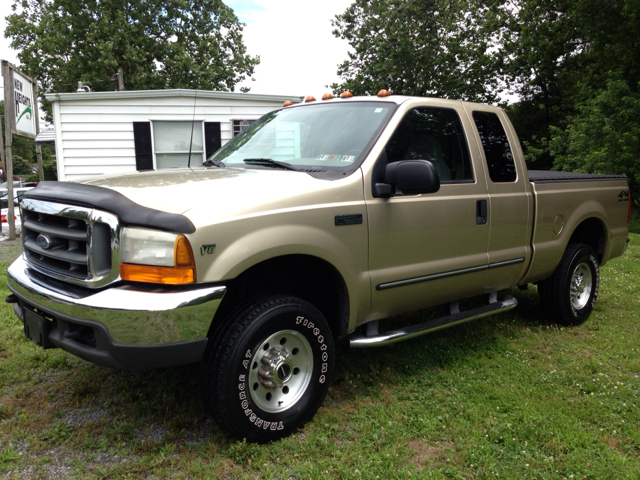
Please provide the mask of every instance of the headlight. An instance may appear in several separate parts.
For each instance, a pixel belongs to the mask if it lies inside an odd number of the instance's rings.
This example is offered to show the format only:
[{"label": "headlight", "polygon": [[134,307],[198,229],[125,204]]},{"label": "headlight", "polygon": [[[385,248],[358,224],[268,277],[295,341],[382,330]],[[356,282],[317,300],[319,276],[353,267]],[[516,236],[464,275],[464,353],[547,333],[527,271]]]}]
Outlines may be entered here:
[{"label": "headlight", "polygon": [[124,227],[121,232],[120,265],[120,275],[123,280],[137,281],[150,283],[177,284],[196,283],[195,263],[191,247],[187,239],[183,235],[147,229]]}]

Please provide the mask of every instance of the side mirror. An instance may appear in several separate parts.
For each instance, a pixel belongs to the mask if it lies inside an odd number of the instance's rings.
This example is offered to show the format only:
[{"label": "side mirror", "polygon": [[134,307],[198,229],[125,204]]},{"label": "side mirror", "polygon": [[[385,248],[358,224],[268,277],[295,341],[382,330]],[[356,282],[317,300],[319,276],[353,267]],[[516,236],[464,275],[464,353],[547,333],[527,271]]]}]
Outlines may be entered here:
[{"label": "side mirror", "polygon": [[432,163],[425,160],[405,160],[387,164],[385,174],[385,183],[381,184],[375,184],[374,197],[389,197],[395,193],[396,188],[404,194],[411,195],[433,193],[438,191],[440,187],[440,179]]}]

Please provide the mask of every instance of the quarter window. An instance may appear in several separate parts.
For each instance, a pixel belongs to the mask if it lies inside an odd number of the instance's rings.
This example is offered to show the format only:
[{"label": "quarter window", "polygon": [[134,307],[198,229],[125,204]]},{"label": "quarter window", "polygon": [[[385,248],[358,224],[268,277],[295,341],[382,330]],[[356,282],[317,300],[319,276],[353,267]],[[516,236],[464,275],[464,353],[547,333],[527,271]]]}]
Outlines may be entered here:
[{"label": "quarter window", "polygon": [[489,112],[474,111],[472,115],[478,131],[482,144],[491,181],[498,183],[511,182],[515,182],[517,178],[515,165],[511,149],[504,129],[499,118],[496,114]]},{"label": "quarter window", "polygon": [[442,108],[428,107],[419,107],[408,112],[393,135],[386,148],[388,163],[404,160],[429,160],[434,166],[442,183],[450,183],[472,181],[473,175],[469,153],[463,128],[459,117],[455,110]]}]

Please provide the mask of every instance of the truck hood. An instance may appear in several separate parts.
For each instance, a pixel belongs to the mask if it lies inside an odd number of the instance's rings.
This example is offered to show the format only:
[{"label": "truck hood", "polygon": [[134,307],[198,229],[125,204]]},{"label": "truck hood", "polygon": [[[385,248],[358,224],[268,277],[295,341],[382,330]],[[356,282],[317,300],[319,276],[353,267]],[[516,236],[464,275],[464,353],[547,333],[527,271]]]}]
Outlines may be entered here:
[{"label": "truck hood", "polygon": [[[87,181],[83,183],[112,189],[124,195],[139,205],[171,213],[183,214],[188,217],[200,217],[199,212],[205,212],[209,220],[221,220],[228,217],[242,215],[249,215],[265,211],[283,208],[294,208],[319,202],[341,201],[340,188],[336,188],[338,182],[314,178],[307,173],[273,169],[228,168],[175,169],[101,178]],[[328,196],[323,191],[334,190],[336,194]]]}]

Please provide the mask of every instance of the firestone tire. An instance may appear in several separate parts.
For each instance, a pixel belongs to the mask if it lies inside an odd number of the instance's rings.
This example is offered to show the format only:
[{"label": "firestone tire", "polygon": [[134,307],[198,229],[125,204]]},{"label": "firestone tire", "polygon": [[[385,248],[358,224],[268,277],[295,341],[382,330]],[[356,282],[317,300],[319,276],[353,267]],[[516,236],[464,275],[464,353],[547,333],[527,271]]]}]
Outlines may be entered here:
[{"label": "firestone tire", "polygon": [[596,254],[590,246],[583,244],[571,244],[567,248],[554,274],[549,278],[538,284],[538,289],[544,313],[550,320],[563,325],[578,325],[584,322],[590,315],[595,305],[599,289],[600,272],[598,259]]},{"label": "firestone tire", "polygon": [[207,410],[220,426],[239,439],[262,443],[285,437],[294,432],[312,418],[325,398],[333,374],[334,358],[334,344],[330,327],[320,311],[307,302],[295,297],[279,295],[260,298],[241,306],[229,315],[205,354],[202,373],[202,391]]}]

